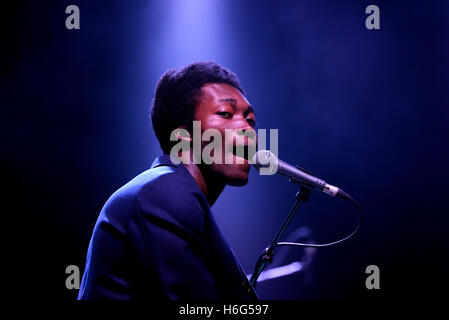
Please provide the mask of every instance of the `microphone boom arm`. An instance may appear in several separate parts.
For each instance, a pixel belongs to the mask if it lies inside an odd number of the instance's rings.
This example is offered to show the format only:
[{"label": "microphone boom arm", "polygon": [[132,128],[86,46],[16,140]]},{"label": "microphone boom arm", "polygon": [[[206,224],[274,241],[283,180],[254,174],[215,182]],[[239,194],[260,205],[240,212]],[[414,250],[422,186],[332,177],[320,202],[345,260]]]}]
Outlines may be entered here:
[{"label": "microphone boom arm", "polygon": [[296,200],[289,214],[282,225],[278,233],[275,237],[270,246],[265,249],[259,257],[256,263],[255,268],[250,280],[251,285],[255,288],[257,283],[257,280],[260,274],[266,266],[272,262],[274,253],[274,250],[278,244],[279,239],[282,237],[291,221],[298,210],[303,203],[307,202],[310,195],[311,190],[306,187],[302,187],[296,195]]}]

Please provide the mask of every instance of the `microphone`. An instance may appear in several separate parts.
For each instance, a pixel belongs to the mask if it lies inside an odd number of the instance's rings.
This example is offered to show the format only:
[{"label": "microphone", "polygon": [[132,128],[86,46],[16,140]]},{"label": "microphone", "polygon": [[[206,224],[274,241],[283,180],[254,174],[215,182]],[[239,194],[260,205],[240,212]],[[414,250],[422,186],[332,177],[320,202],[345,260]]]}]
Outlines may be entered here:
[{"label": "microphone", "polygon": [[314,176],[309,172],[299,167],[291,165],[279,159],[271,152],[267,150],[260,150],[254,154],[251,162],[256,169],[263,175],[272,175],[276,173],[286,177],[292,182],[298,183],[308,188],[315,189],[334,197],[339,197],[352,200],[352,197],[341,189],[325,182],[325,181]]}]

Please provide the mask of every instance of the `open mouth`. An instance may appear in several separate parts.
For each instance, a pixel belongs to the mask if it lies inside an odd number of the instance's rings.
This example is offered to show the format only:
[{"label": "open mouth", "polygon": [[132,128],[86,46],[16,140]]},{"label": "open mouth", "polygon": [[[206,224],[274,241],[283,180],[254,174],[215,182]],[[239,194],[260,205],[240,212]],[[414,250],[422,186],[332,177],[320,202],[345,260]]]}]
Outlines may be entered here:
[{"label": "open mouth", "polygon": [[232,150],[232,154],[236,157],[244,159],[248,161],[251,159],[252,159],[253,154],[256,152],[255,148],[249,148],[248,145],[233,145]]}]

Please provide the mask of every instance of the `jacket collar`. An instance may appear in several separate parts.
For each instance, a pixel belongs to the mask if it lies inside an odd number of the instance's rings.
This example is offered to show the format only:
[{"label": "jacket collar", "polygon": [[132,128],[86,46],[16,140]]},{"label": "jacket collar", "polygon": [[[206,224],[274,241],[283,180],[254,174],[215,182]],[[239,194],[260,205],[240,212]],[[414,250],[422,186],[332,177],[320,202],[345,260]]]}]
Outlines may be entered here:
[{"label": "jacket collar", "polygon": [[169,166],[178,167],[179,165],[173,163],[170,158],[170,155],[166,154],[165,154],[156,158],[153,162],[151,168],[154,168],[160,166]]}]

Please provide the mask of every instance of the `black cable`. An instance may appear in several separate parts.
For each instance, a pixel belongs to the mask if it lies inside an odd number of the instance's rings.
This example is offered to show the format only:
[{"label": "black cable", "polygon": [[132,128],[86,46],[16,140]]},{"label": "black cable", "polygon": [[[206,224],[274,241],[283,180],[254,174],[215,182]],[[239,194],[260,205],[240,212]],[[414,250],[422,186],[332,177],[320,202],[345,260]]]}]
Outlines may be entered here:
[{"label": "black cable", "polygon": [[276,246],[285,246],[287,245],[305,247],[325,247],[334,245],[342,242],[349,239],[350,238],[357,233],[357,232],[362,224],[363,220],[363,212],[359,204],[353,198],[348,195],[346,198],[354,203],[357,207],[359,211],[359,221],[357,226],[353,232],[344,238],[341,239],[333,242],[321,244],[309,244],[305,243],[287,242],[278,242],[277,241]]},{"label": "black cable", "polygon": [[284,232],[294,215],[302,203],[307,202],[310,191],[307,187],[303,187],[296,195],[296,201],[287,218],[284,222],[279,232],[269,247],[262,251],[258,258],[252,275],[250,281],[251,285],[255,288],[257,283],[257,279],[266,265],[271,263],[273,259],[274,251],[277,246],[285,246],[314,247],[314,248],[331,246],[347,240],[357,233],[363,222],[363,212],[359,204],[351,196],[340,189],[338,192],[337,196],[352,201],[357,206],[359,213],[359,220],[357,226],[351,234],[343,238],[333,242],[321,244],[300,243],[292,242],[277,242]]}]

